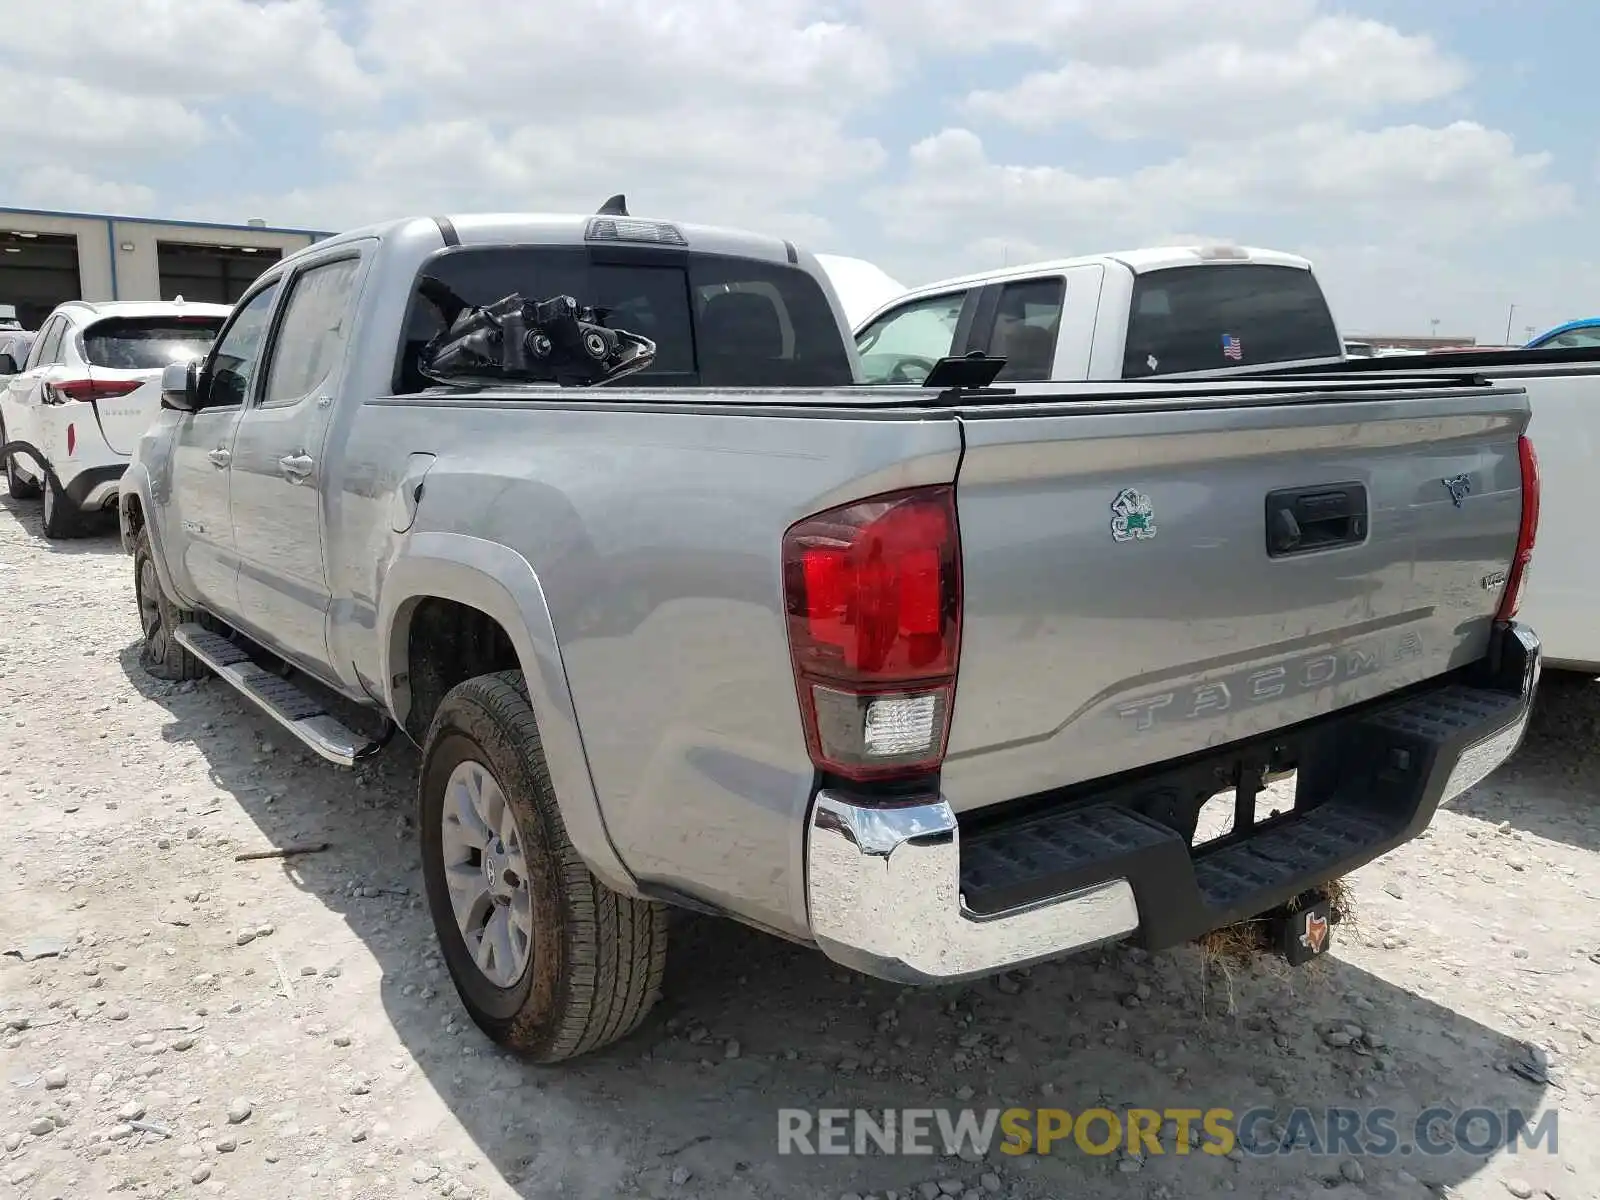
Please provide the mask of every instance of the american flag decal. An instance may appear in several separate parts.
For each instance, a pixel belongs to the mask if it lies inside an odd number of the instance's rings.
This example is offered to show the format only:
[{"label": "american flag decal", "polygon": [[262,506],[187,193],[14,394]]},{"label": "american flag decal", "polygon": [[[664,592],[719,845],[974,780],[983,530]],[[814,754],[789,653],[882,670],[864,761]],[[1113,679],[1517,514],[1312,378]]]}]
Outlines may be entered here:
[{"label": "american flag decal", "polygon": [[1222,351],[1225,357],[1234,361],[1242,361],[1242,342],[1237,336],[1223,334],[1221,339]]}]

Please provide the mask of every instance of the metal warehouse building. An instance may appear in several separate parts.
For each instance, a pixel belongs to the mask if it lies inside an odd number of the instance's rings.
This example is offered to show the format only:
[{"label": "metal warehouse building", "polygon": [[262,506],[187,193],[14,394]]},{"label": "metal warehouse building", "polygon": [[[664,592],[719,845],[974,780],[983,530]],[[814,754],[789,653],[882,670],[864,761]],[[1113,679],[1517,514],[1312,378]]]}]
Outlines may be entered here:
[{"label": "metal warehouse building", "polygon": [[0,208],[0,304],[15,304],[22,327],[35,330],[53,307],[65,300],[159,300],[181,296],[190,301],[232,303],[271,262],[329,235],[325,232],[271,227],[258,218],[241,225],[170,221],[92,214]]}]

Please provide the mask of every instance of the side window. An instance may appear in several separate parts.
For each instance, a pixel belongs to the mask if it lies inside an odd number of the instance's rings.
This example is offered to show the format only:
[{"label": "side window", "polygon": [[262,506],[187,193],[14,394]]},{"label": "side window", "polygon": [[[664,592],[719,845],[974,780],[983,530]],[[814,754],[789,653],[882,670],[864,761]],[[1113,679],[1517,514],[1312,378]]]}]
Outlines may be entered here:
[{"label": "side window", "polygon": [[43,365],[52,365],[62,362],[64,355],[64,343],[71,328],[70,321],[66,316],[58,317],[57,324],[50,342],[45,349],[44,355],[41,361]]},{"label": "side window", "polygon": [[1548,341],[1542,348],[1580,348],[1600,346],[1600,325],[1569,331]]},{"label": "side window", "polygon": [[242,405],[247,397],[263,351],[270,315],[279,284],[275,282],[255,295],[235,316],[217,344],[209,367],[208,407],[229,407]]},{"label": "side window", "polygon": [[294,404],[311,394],[340,364],[348,338],[354,289],[360,259],[351,257],[316,265],[298,274],[291,284],[286,306],[275,337],[261,406],[280,407]]},{"label": "side window", "polygon": [[1057,340],[1061,322],[1066,282],[1062,276],[1010,282],[1001,289],[994,328],[986,351],[990,356],[1006,358],[1006,366],[997,377],[997,381],[1048,381],[1052,376]]},{"label": "side window", "polygon": [[74,326],[68,317],[63,316],[60,320],[58,328],[52,344],[47,348],[45,362],[49,364],[58,364],[66,361],[68,348],[72,340]]},{"label": "side window", "polygon": [[956,328],[968,293],[961,291],[918,300],[883,315],[859,333],[856,340],[866,382],[870,384],[920,384],[939,359],[950,355]]},{"label": "side window", "polygon": [[51,364],[58,361],[60,345],[66,326],[66,319],[58,315],[49,321],[32,348],[27,365],[28,369]]}]

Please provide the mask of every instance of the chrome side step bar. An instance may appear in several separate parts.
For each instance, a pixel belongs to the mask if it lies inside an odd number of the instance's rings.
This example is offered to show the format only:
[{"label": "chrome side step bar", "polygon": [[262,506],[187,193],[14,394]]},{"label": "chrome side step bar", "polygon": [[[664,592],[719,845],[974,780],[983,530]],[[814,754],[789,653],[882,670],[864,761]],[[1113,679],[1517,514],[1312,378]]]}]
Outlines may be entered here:
[{"label": "chrome side step bar", "polygon": [[323,704],[307,694],[292,682],[259,666],[233,641],[191,622],[173,629],[174,640],[325,760],[349,767],[376,752],[383,743],[365,739],[327,713]]}]

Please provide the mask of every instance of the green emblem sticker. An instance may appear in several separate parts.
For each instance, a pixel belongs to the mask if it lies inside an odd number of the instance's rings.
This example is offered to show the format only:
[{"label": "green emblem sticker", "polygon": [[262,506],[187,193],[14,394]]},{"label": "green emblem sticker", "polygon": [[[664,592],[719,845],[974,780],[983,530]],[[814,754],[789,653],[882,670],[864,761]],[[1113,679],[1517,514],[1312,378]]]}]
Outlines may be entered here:
[{"label": "green emblem sticker", "polygon": [[1113,538],[1118,542],[1153,538],[1157,531],[1151,499],[1134,489],[1128,488],[1119,492],[1110,505],[1113,516],[1110,526]]}]

